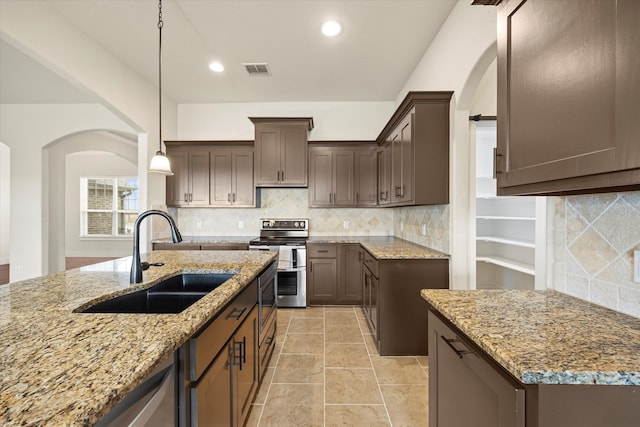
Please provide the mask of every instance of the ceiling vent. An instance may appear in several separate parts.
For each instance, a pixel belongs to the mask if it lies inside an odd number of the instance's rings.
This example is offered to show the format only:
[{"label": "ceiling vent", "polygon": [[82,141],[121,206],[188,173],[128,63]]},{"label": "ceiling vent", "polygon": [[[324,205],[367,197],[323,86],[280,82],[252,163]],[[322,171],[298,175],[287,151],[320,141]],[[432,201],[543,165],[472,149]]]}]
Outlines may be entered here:
[{"label": "ceiling vent", "polygon": [[267,63],[243,63],[242,65],[244,66],[247,72],[251,76],[270,76],[271,74]]}]

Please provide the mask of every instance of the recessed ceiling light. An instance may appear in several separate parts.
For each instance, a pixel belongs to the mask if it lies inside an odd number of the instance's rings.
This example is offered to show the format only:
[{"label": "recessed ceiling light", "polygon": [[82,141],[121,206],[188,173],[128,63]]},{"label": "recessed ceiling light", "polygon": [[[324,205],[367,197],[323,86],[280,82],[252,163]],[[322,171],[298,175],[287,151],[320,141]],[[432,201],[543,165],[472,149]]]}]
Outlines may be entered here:
[{"label": "recessed ceiling light", "polygon": [[224,67],[223,66],[220,62],[214,61],[209,64],[209,68],[213,71],[216,72],[220,72],[224,71]]},{"label": "recessed ceiling light", "polygon": [[322,25],[322,32],[325,36],[332,37],[338,35],[341,31],[341,25],[336,21],[331,20],[326,22]]}]

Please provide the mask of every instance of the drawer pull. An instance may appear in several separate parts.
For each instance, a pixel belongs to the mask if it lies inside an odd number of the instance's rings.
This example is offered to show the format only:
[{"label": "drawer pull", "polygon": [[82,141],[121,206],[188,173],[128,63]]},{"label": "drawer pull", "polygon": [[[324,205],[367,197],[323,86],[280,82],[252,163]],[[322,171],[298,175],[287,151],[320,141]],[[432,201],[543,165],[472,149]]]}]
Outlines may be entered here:
[{"label": "drawer pull", "polygon": [[319,250],[316,252],[321,253],[327,253],[330,251],[326,250]]},{"label": "drawer pull", "polygon": [[241,309],[239,308],[234,308],[234,310],[230,313],[229,314],[227,318],[232,318],[236,320],[239,320],[247,309],[247,307],[245,307]]},{"label": "drawer pull", "polygon": [[465,354],[473,354],[473,352],[468,350],[459,350],[451,343],[457,342],[461,342],[460,340],[456,338],[448,339],[446,337],[442,336],[441,337],[454,352],[458,357],[462,359]]}]

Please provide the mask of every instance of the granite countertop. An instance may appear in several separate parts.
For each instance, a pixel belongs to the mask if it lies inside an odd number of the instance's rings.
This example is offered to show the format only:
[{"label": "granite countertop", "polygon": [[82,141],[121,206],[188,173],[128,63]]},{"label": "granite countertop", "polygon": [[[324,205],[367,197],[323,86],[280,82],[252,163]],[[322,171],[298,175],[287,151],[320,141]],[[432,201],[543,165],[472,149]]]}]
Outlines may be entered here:
[{"label": "granite countertop", "polygon": [[[359,244],[371,253],[376,258],[381,260],[386,259],[447,259],[451,257],[448,254],[399,238],[392,236],[309,236],[308,243],[342,244],[346,243]],[[229,243],[248,242],[253,238],[249,236],[183,236],[183,243]],[[172,243],[170,239],[163,239],[154,241],[156,243]]]},{"label": "granite countertop", "polygon": [[[0,421],[2,425],[38,425],[77,426],[92,425],[108,412],[123,397],[134,388],[165,358],[170,355],[214,316],[276,257],[276,252],[222,251],[156,251],[145,257],[150,262],[165,262],[164,266],[151,268],[144,272],[144,283],[129,285],[130,257],[28,280],[0,286]],[[184,272],[237,272],[234,277],[179,314],[92,314],[73,312],[116,295],[151,286],[160,280]]]},{"label": "granite countertop", "polygon": [[421,294],[424,299],[523,384],[579,384],[640,385],[640,319],[617,312],[552,290],[538,291],[510,291],[476,290],[472,291],[432,290],[422,289]]},{"label": "granite countertop", "polygon": [[376,258],[380,260],[389,259],[447,259],[451,257],[448,254],[395,237],[391,236],[311,236],[308,241],[310,243],[358,243],[368,251]]}]

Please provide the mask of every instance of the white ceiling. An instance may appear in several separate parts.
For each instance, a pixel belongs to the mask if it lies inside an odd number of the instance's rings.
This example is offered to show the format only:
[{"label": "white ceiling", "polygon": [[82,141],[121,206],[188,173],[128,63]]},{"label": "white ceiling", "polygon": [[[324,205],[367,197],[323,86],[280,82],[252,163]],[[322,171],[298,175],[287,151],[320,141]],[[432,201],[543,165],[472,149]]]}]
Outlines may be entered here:
[{"label": "white ceiling", "polygon": [[[454,0],[163,0],[163,93],[178,103],[313,101],[394,101],[455,4]],[[158,82],[158,3],[154,0],[41,0],[42,7],[55,8],[68,23],[81,31],[154,84]],[[0,44],[0,103],[19,103],[88,102],[91,96],[81,92],[3,40]],[[242,62],[268,62],[272,75],[268,77],[250,77],[242,66]],[[330,17],[342,23],[343,32],[332,40],[320,34],[321,23]],[[224,63],[225,71],[217,75],[207,68],[212,59]]]}]

